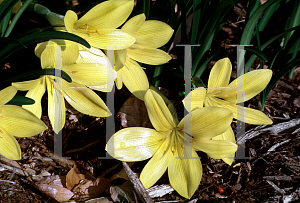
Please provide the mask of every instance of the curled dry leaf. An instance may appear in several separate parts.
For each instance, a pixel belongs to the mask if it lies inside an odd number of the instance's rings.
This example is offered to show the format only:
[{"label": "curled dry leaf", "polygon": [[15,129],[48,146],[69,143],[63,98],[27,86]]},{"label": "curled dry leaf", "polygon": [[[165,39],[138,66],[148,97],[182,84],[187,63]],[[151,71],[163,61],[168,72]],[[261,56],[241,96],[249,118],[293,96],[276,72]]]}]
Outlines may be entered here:
[{"label": "curled dry leaf", "polygon": [[58,201],[68,201],[74,194],[74,193],[70,191],[70,190],[59,185],[40,184],[39,184],[36,184],[39,189],[45,193]]},{"label": "curled dry leaf", "polygon": [[88,180],[86,179],[82,181],[71,190],[75,193],[74,198],[94,198],[98,196],[103,192],[109,187],[110,187],[111,183],[108,179],[101,177],[99,177],[94,180]]},{"label": "curled dry leaf", "polygon": [[[75,167],[74,167],[67,173],[66,180],[66,185],[69,190],[73,190],[71,189],[76,185],[80,183],[80,181],[87,179],[86,175],[82,173],[81,173],[79,169]],[[91,179],[93,178],[88,178]]]}]

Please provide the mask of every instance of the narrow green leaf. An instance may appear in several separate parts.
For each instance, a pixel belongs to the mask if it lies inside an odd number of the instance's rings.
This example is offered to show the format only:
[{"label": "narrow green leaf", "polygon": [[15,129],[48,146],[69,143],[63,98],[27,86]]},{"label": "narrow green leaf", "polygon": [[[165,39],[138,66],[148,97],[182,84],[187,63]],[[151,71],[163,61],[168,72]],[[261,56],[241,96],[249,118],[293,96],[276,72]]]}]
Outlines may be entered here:
[{"label": "narrow green leaf", "polygon": [[35,101],[33,99],[26,97],[18,95],[16,95],[6,104],[13,105],[31,105],[35,103]]},{"label": "narrow green leaf", "polygon": [[274,13],[279,8],[280,2],[281,1],[277,1],[268,8],[266,10],[260,21],[258,26],[259,32],[263,31],[265,27]]},{"label": "narrow green leaf", "polygon": [[[287,23],[286,28],[287,29],[293,28],[294,27],[300,25],[300,1],[294,1],[294,3],[292,7],[292,11]],[[284,48],[287,44],[290,38],[293,33],[293,31],[288,33],[287,33],[285,37],[284,46]]]},{"label": "narrow green leaf", "polygon": [[[88,42],[82,38],[76,35],[70,33],[57,31],[45,31],[43,32],[37,33],[33,33],[29,35],[24,36],[18,39],[15,39],[20,43],[14,42],[16,43],[6,43],[7,45],[1,50],[0,51],[0,62],[1,62],[9,56],[18,50],[24,47],[20,44],[22,44],[25,46],[32,44],[38,43],[52,39],[61,39],[70,40],[81,44],[87,47],[87,48],[91,48]],[[4,42],[8,40],[5,38],[1,41]]]},{"label": "narrow green leaf", "polygon": [[18,11],[15,15],[11,22],[11,23],[8,28],[4,36],[4,37],[8,37],[13,29],[18,20],[21,16],[25,10],[33,0],[27,0]]},{"label": "narrow green leaf", "polygon": [[11,11],[14,6],[19,0],[5,0],[1,3],[0,8],[0,19],[3,19],[7,14],[7,13]]},{"label": "narrow green leaf", "polygon": [[280,0],[269,0],[269,1],[265,3],[257,9],[249,19],[249,21],[247,22],[242,35],[240,43],[242,45],[249,45],[252,38],[252,35],[256,25],[263,13],[266,9],[274,3]]},{"label": "narrow green leaf", "polygon": [[261,59],[266,62],[268,62],[268,59],[266,55],[261,51],[255,48],[251,47],[247,47],[249,46],[243,48],[246,48],[244,49],[251,52],[256,55]]},{"label": "narrow green leaf", "polygon": [[[261,51],[262,51],[267,47],[273,42],[283,36],[287,33],[294,30],[300,30],[300,26],[295,26],[297,27],[292,28],[281,33],[275,36],[266,42],[261,46]],[[257,57],[258,56],[254,55],[250,57],[250,58],[245,65],[245,72],[248,72],[250,68],[254,62]]]},{"label": "narrow green leaf", "polygon": [[153,75],[150,83],[155,87],[158,87],[160,82],[160,78],[163,70],[163,65],[157,65],[154,69]]},{"label": "narrow green leaf", "polygon": [[[12,82],[25,81],[37,78],[43,75],[54,75],[55,72],[55,71],[59,71],[58,69],[48,68],[50,69],[42,69],[26,72],[15,76],[1,82]],[[64,79],[68,82],[71,83],[72,81],[71,77],[65,72],[62,69],[61,71],[62,72],[61,77]],[[56,76],[60,77],[60,75],[55,75]]]}]

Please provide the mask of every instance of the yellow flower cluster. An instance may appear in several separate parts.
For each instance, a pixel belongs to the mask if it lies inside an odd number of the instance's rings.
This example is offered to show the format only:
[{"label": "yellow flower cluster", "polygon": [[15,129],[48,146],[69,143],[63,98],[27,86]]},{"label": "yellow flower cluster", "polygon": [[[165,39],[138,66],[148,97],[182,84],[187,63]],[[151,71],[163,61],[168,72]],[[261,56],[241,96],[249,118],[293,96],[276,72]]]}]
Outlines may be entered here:
[{"label": "yellow flower cluster", "polygon": [[[251,71],[243,76],[245,83],[243,92],[236,92],[238,79],[229,83],[231,72],[231,64],[228,58],[221,59],[213,67],[210,74],[207,88],[198,88],[189,93],[183,101],[189,114],[179,122],[176,116],[174,105],[170,102],[166,105],[165,101],[156,90],[150,89],[147,77],[143,69],[138,62],[153,65],[164,64],[172,58],[165,52],[157,48],[166,44],[170,39],[174,30],[168,25],[162,22],[154,20],[146,20],[144,14],[135,16],[125,22],[134,8],[134,0],[108,0],[96,6],[79,19],[74,11],[68,11],[62,21],[58,20],[50,12],[47,18],[51,24],[57,23],[66,26],[59,29],[79,36],[87,40],[93,48],[88,49],[71,41],[63,40],[52,40],[36,45],[35,54],[40,58],[42,69],[55,68],[55,46],[64,46],[61,51],[61,70],[65,71],[72,79],[71,84],[58,76],[44,75],[37,79],[29,81],[18,82],[0,92],[0,153],[11,159],[21,159],[21,153],[20,148],[13,136],[25,137],[30,136],[45,130],[45,126],[39,119],[42,113],[41,100],[47,89],[48,95],[48,115],[55,133],[61,131],[65,123],[65,100],[76,109],[85,114],[100,117],[106,117],[112,115],[102,99],[92,90],[108,92],[112,90],[115,81],[118,88],[122,88],[123,83],[136,97],[144,101],[152,124],[154,129],[138,127],[123,129],[114,134],[107,144],[106,149],[108,153],[122,161],[141,161],[151,158],[141,173],[140,179],[146,188],[151,187],[168,169],[168,174],[171,185],[179,194],[190,199],[200,183],[202,175],[202,165],[196,151],[202,151],[212,158],[221,159],[231,165],[237,148],[234,135],[230,125],[233,119],[245,115],[245,122],[253,124],[272,124],[271,120],[259,111],[235,105],[248,100],[263,90],[271,79],[272,71],[268,70]],[[18,91],[28,91],[26,96],[35,100],[35,104],[21,107],[5,105]],[[100,49],[115,51],[115,70],[106,56]],[[241,94],[245,95],[242,100],[236,97]],[[19,113],[13,116],[9,116],[12,111]],[[14,122],[18,127],[17,131]]]}]

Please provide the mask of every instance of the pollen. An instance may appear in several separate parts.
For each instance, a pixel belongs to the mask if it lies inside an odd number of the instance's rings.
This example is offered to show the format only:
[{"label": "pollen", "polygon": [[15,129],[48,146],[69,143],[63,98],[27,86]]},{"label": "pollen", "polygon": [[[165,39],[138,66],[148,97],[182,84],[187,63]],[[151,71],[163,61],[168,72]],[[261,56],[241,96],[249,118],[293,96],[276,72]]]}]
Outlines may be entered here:
[{"label": "pollen", "polygon": [[86,29],[85,29],[87,32],[88,28],[88,24],[86,24]]},{"label": "pollen", "polygon": [[0,128],[0,133],[5,133],[1,130]]},{"label": "pollen", "polygon": [[0,116],[1,117],[5,117],[5,116],[1,114],[1,112],[5,111],[4,110],[0,110]]},{"label": "pollen", "polygon": [[77,73],[79,71],[72,71],[73,74]]}]

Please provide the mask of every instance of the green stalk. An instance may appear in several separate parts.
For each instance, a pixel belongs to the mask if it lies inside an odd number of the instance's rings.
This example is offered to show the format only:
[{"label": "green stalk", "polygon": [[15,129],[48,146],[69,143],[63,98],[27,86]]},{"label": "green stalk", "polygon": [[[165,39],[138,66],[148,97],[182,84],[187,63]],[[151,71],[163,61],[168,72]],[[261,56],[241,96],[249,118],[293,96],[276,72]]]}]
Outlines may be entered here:
[{"label": "green stalk", "polygon": [[27,0],[15,15],[4,36],[4,37],[8,37],[12,31],[14,27],[18,20],[21,16],[25,10],[33,0]]}]

